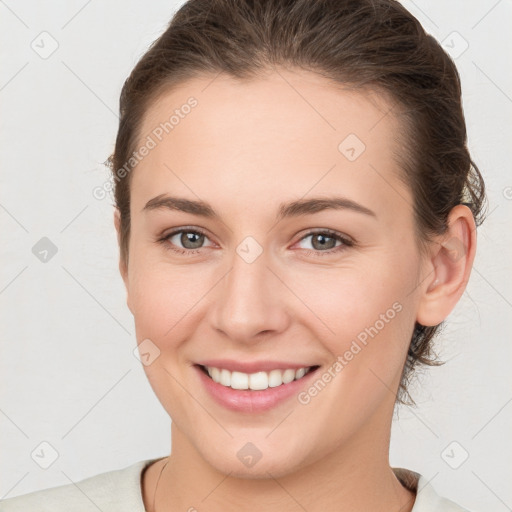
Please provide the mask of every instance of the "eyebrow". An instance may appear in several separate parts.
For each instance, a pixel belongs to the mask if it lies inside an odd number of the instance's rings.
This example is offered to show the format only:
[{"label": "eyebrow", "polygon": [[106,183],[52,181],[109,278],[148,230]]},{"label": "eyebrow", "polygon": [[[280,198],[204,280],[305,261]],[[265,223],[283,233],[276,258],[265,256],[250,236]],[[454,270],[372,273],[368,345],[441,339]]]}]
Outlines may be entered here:
[{"label": "eyebrow", "polygon": [[[285,203],[281,203],[279,207],[276,220],[280,221],[285,218],[295,217],[312,214],[331,209],[336,210],[349,210],[377,218],[376,213],[364,206],[352,200],[342,197],[318,197],[307,199],[301,199]],[[211,219],[220,219],[220,215],[206,202],[198,200],[193,200],[161,194],[148,201],[142,210],[143,212],[148,211],[165,209],[179,211]]]}]

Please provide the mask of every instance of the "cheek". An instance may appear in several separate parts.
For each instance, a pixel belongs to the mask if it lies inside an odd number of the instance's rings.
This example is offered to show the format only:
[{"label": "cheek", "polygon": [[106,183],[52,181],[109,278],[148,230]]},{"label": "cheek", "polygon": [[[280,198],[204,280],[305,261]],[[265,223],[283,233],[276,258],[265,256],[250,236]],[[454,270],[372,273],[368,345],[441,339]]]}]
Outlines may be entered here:
[{"label": "cheek", "polygon": [[400,275],[393,274],[386,269],[379,269],[371,268],[332,269],[322,272],[311,272],[294,278],[294,289],[308,311],[308,316],[311,320],[311,326],[317,326],[317,333],[326,333],[322,338],[336,340],[358,337],[363,340],[367,330],[376,327],[378,331],[390,330],[388,325],[400,323],[405,315],[400,313],[413,296],[408,296],[412,286],[407,269]]},{"label": "cheek", "polygon": [[[276,293],[282,293],[282,300],[278,301],[291,317],[292,322],[307,324],[328,347],[332,353],[338,355],[348,349],[345,345],[354,339],[363,339],[374,326],[383,334],[392,331],[389,324],[399,324],[406,315],[400,314],[396,320],[397,302],[404,306],[406,301],[411,302],[412,295],[408,296],[414,286],[415,264],[414,251],[402,245],[402,250],[397,252],[390,249],[379,251],[378,255],[366,254],[345,260],[337,269],[331,265],[299,264],[278,268],[277,272],[290,287],[277,286]],[[220,269],[195,263],[171,264],[157,251],[143,249],[142,240],[132,245],[133,255],[130,261],[129,299],[138,331],[143,336],[170,345],[201,315],[206,304],[210,304],[215,292],[215,285],[222,276]]]},{"label": "cheek", "polygon": [[148,266],[138,272],[130,289],[130,293],[134,312],[135,321],[139,329],[148,337],[152,337],[156,340],[161,340],[172,337],[173,330],[178,328],[180,319],[184,319],[201,296],[201,292],[198,288],[198,280],[186,279],[185,275],[178,270],[155,266],[151,268]]},{"label": "cheek", "polygon": [[396,386],[405,360],[415,319],[415,294],[411,292],[415,287],[416,263],[414,257],[400,258],[391,255],[387,258],[381,258],[377,264],[338,269],[304,275],[297,281],[298,293],[308,307],[307,322],[308,329],[314,332],[334,361],[338,360],[334,389],[345,397],[352,396],[353,404],[366,402],[370,408],[371,397],[381,398]]},{"label": "cheek", "polygon": [[315,314],[307,317],[304,324],[310,332],[315,332],[317,338],[329,355],[329,360],[317,378],[323,382],[314,381],[299,398],[301,404],[307,404],[303,412],[314,410],[318,418],[331,418],[316,427],[320,438],[341,440],[352,432],[362,428],[373,414],[382,410],[383,404],[387,407],[395,400],[395,391],[398,386],[410,339],[411,330],[414,324],[414,306],[407,294],[410,290],[408,283],[380,273],[373,274],[369,269],[364,273],[340,273],[338,280],[326,274],[316,278],[314,287],[302,281],[302,288],[310,291],[305,301]]},{"label": "cheek", "polygon": [[208,291],[199,288],[202,280],[193,278],[192,272],[156,262],[151,263],[133,258],[133,271],[129,289],[134,315],[137,343],[150,340],[151,354],[156,354],[151,362],[142,366],[147,378],[156,396],[173,421],[186,430],[188,425],[194,422],[194,408],[183,404],[189,404],[191,398],[182,385],[186,380],[188,368],[180,348],[190,337],[194,330],[190,326],[194,324],[201,298]]},{"label": "cheek", "polygon": [[190,338],[205,313],[204,308],[209,299],[209,294],[214,293],[213,286],[220,276],[207,271],[199,265],[189,264],[176,265],[162,259],[152,261],[146,256],[133,259],[132,275],[130,281],[129,292],[135,323],[138,343],[147,337],[157,345],[163,356],[161,362],[167,360],[173,366],[172,359],[179,355],[178,348]]}]

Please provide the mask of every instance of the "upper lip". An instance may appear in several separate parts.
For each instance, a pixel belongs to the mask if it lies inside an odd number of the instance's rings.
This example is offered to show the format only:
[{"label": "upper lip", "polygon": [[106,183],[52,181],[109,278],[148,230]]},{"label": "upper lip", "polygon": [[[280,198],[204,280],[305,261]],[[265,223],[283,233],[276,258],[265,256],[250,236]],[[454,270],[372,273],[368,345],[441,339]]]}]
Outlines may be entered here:
[{"label": "upper lip", "polygon": [[288,369],[293,369],[308,368],[315,365],[311,365],[299,363],[295,363],[280,361],[272,361],[268,360],[262,361],[247,361],[247,362],[223,359],[214,359],[202,361],[197,363],[199,365],[224,369],[232,372],[235,371],[249,374],[263,371],[268,372],[277,369],[285,370]]}]

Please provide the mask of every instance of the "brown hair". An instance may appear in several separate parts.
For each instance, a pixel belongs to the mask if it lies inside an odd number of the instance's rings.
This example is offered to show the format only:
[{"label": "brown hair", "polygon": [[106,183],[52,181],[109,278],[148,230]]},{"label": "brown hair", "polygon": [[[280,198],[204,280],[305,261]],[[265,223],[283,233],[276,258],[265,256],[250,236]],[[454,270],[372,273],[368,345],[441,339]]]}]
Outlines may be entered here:
[{"label": "brown hair", "polygon": [[[472,210],[477,227],[484,219],[485,189],[483,179],[477,167],[471,159],[466,144],[466,129],[461,99],[461,84],[455,64],[435,39],[424,31],[420,23],[396,0],[187,0],[175,14],[165,31],[141,58],[124,84],[120,98],[120,120],[114,152],[108,160],[115,182],[115,204],[121,215],[120,251],[122,260],[127,264],[130,227],[130,171],[135,165],[127,165],[141,135],[140,130],[145,113],[156,97],[189,79],[222,73],[241,79],[257,77],[277,65],[313,71],[335,84],[378,91],[394,103],[393,113],[403,115],[401,152],[396,154],[402,179],[412,190],[417,234],[421,248],[433,235],[445,233],[449,211],[457,204],[465,204]],[[439,326],[422,326],[416,322],[397,398],[402,403],[414,403],[406,390],[409,379],[418,363],[430,365],[439,364],[432,349],[432,341]]]}]

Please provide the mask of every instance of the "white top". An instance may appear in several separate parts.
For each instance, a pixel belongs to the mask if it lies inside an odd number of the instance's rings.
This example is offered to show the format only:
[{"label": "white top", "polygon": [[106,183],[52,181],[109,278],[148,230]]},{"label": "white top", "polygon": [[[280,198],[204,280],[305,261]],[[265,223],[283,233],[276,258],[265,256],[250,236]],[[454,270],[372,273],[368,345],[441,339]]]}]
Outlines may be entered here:
[{"label": "white top", "polygon": [[[82,480],[78,482],[32,492],[21,496],[0,500],[0,512],[99,512],[146,512],[143,502],[141,484],[141,475],[144,468],[159,459],[147,459],[135,463],[122,469],[102,473]],[[439,496],[425,478],[417,473],[401,468],[393,468],[396,475],[405,486],[418,493],[415,502],[412,512],[470,512],[451,501]]]}]

